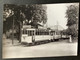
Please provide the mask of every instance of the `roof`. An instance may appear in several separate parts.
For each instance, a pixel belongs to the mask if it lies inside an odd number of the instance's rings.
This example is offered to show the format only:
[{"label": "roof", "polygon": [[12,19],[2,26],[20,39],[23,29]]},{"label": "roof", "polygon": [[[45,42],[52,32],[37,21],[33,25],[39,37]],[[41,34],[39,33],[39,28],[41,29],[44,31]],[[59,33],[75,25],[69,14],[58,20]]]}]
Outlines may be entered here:
[{"label": "roof", "polygon": [[60,31],[63,30],[65,29],[61,26],[59,25],[53,25],[55,26],[50,26],[51,29],[55,31],[58,30]]}]

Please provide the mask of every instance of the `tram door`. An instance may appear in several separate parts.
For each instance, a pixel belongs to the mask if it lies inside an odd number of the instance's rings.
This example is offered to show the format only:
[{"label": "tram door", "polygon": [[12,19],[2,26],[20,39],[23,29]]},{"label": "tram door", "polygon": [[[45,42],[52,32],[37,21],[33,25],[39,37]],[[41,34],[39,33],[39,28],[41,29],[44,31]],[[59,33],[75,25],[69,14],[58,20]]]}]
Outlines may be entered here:
[{"label": "tram door", "polygon": [[51,35],[53,40],[54,40],[54,31],[51,31]]}]

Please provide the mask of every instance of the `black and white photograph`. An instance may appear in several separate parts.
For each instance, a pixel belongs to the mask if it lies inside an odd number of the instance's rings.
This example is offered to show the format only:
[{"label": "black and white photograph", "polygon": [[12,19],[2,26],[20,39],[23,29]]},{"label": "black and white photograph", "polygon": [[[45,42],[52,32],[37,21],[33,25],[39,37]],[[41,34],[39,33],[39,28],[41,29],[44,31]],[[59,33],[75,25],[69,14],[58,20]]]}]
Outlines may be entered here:
[{"label": "black and white photograph", "polygon": [[2,46],[2,57],[3,59],[18,58],[30,58],[47,57],[54,57],[71,56],[77,56],[78,50],[78,32],[79,28],[78,30],[79,24],[79,3],[58,3],[54,4],[22,4],[24,5],[18,4],[4,4],[3,7],[3,29]]}]

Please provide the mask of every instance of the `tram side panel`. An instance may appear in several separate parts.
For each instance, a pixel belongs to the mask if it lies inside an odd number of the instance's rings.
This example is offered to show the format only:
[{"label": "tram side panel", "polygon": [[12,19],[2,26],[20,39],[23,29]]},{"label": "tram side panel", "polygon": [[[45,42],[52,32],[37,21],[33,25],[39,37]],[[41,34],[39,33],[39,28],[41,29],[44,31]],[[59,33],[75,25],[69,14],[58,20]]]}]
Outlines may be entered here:
[{"label": "tram side panel", "polygon": [[[52,38],[52,36],[48,35],[36,35],[34,38],[36,43],[38,41],[51,40]],[[32,43],[32,36],[22,35],[21,40],[21,42]]]},{"label": "tram side panel", "polygon": [[[58,35],[53,35],[55,36],[47,35],[35,35],[34,40],[35,38],[35,42],[40,41],[49,40],[54,39],[58,39],[62,36]],[[32,36],[22,35],[21,40],[21,42],[30,43],[32,43]]]},{"label": "tram side panel", "polygon": [[32,36],[22,35],[21,40],[21,42],[26,43],[32,43]]},{"label": "tram side panel", "polygon": [[47,35],[36,35],[35,37],[35,41],[40,41],[47,40],[51,40],[51,37],[53,36]]},{"label": "tram side panel", "polygon": [[61,35],[54,35],[54,39],[60,39],[61,37]]}]

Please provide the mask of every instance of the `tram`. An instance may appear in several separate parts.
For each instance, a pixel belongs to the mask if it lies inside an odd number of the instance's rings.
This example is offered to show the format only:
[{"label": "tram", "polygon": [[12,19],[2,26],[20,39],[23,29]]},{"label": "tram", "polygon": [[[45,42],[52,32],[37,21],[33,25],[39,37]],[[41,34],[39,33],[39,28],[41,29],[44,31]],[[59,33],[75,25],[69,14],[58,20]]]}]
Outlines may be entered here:
[{"label": "tram", "polygon": [[22,43],[33,43],[41,41],[47,41],[45,40],[49,41],[53,41],[57,39],[61,38],[61,35],[57,35],[55,31],[50,30],[46,29],[38,29],[32,28],[28,28],[26,29],[22,29],[21,40]]}]

